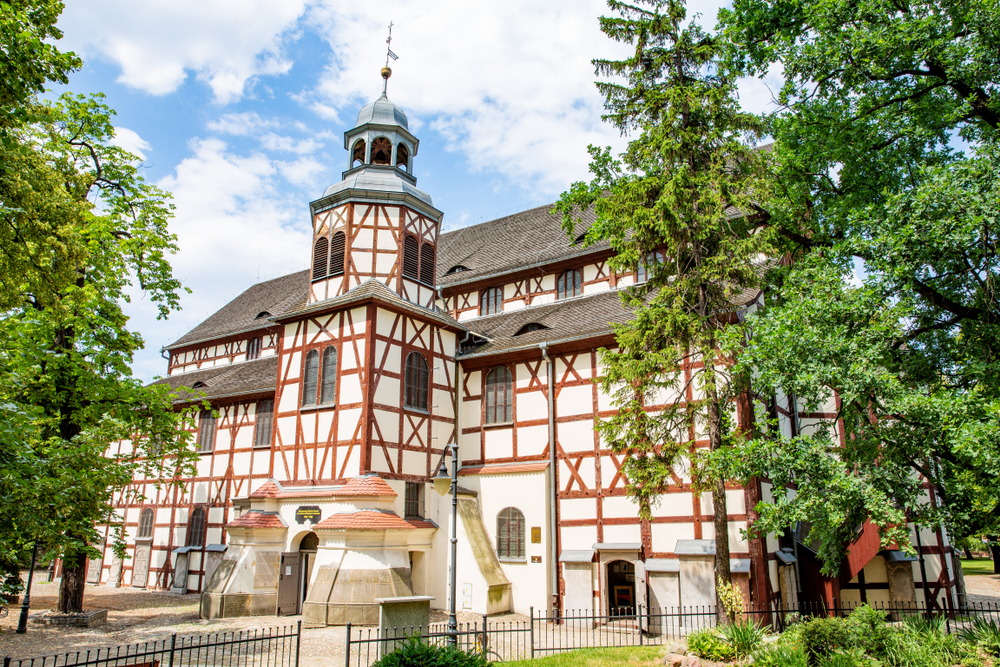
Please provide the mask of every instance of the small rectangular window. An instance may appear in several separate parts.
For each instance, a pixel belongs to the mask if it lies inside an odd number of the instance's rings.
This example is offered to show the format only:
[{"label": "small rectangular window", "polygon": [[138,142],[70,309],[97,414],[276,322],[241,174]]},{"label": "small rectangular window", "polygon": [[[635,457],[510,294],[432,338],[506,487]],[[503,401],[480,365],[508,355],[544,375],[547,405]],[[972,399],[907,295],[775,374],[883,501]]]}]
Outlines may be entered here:
[{"label": "small rectangular window", "polygon": [[405,486],[405,505],[404,510],[405,518],[409,519],[418,518],[423,518],[424,513],[423,498],[424,485],[421,483],[407,482]]},{"label": "small rectangular window", "polygon": [[211,410],[204,410],[200,412],[199,418],[198,437],[199,451],[203,453],[213,451],[215,442],[216,430],[216,418]]}]

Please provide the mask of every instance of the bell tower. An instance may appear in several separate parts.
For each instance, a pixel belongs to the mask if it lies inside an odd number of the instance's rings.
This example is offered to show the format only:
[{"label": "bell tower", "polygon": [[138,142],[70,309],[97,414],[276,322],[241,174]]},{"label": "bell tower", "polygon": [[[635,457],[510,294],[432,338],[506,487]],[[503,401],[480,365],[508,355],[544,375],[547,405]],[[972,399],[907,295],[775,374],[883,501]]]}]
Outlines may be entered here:
[{"label": "bell tower", "polygon": [[427,307],[433,305],[437,250],[436,243],[443,213],[433,206],[430,195],[416,187],[413,165],[420,142],[409,130],[407,117],[403,110],[387,98],[387,85],[392,70],[387,66],[382,69],[383,91],[379,98],[361,109],[355,126],[344,133],[344,147],[348,154],[348,169],[342,173],[342,181],[327,188],[322,197],[309,204],[314,232],[309,304],[341,296],[371,279],[378,280],[406,300]]}]

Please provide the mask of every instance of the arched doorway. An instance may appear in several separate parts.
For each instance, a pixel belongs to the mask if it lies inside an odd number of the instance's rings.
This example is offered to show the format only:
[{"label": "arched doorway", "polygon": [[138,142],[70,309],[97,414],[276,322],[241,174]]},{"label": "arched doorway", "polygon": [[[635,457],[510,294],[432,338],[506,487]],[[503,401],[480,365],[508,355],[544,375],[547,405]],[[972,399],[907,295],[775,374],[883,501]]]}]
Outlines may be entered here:
[{"label": "arched doorway", "polygon": [[307,593],[312,571],[314,564],[319,542],[318,537],[315,533],[311,532],[302,537],[299,545],[301,576],[301,595],[298,607],[300,611],[303,603],[307,598]]},{"label": "arched doorway", "polygon": [[636,605],[635,568],[633,563],[623,560],[615,560],[607,563],[606,568],[608,611],[608,616],[634,616]]}]

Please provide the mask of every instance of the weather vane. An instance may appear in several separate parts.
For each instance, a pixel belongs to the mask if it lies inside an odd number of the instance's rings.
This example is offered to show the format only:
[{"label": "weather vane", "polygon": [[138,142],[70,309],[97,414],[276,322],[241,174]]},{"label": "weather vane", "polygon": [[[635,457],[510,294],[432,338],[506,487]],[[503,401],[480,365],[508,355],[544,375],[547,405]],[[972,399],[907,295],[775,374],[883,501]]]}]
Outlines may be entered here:
[{"label": "weather vane", "polygon": [[396,60],[399,58],[391,49],[391,32],[394,25],[391,21],[387,29],[389,30],[388,37],[386,41],[387,47],[387,51],[386,66],[390,65],[389,64],[389,59]]}]

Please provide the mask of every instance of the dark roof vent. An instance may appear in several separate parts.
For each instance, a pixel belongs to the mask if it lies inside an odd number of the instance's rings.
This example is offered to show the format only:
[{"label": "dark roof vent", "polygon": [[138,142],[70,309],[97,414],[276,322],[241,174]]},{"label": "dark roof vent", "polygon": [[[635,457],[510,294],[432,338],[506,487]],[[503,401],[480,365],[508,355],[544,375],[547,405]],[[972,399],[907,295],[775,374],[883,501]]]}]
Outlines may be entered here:
[{"label": "dark roof vent", "polygon": [[267,311],[262,311],[256,315],[255,319],[260,319],[268,317],[272,316],[270,315],[272,314]]},{"label": "dark roof vent", "polygon": [[548,329],[549,327],[536,322],[532,322],[523,326],[519,329],[515,335],[516,336],[537,331]]},{"label": "dark roof vent", "polygon": [[208,387],[207,386],[205,382],[200,381],[196,381],[192,386],[193,389],[204,388]]},{"label": "dark roof vent", "polygon": [[471,270],[466,267],[462,265],[456,265],[447,270],[446,275],[450,275],[461,272]]},{"label": "dark roof vent", "polygon": [[585,241],[586,237],[586,232],[582,233],[573,241],[572,245],[579,245],[583,243]]}]

